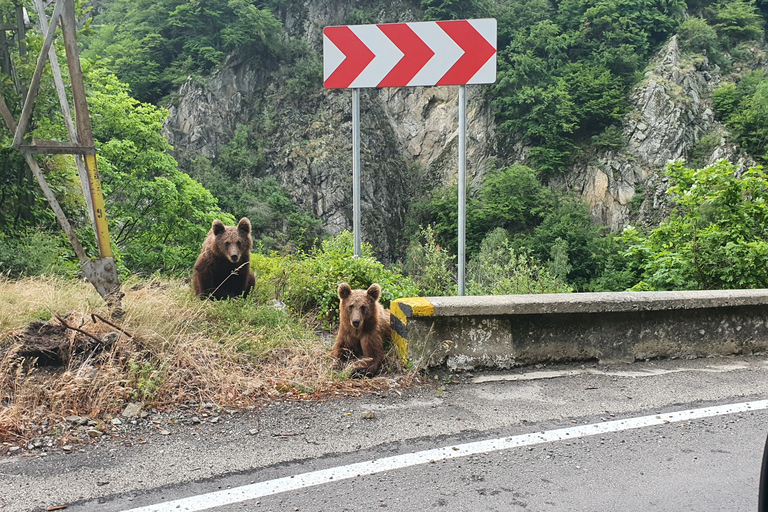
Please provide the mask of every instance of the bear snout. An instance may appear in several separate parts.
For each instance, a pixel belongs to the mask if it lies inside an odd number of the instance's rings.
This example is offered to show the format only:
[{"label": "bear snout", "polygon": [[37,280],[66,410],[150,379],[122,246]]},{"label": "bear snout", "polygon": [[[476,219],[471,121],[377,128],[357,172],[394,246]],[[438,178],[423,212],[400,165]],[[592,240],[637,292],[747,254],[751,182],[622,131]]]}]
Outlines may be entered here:
[{"label": "bear snout", "polygon": [[230,258],[233,263],[237,262],[239,258],[239,255],[236,253],[234,253],[230,255]]},{"label": "bear snout", "polygon": [[360,320],[354,319],[356,320],[352,320],[352,325],[356,328],[358,328],[360,325]]}]

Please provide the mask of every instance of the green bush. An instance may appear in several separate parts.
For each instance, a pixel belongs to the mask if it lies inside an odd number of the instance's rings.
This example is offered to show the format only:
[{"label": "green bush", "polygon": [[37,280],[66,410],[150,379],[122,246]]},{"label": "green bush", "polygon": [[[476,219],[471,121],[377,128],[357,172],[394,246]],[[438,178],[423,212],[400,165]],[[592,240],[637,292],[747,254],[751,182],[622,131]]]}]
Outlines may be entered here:
[{"label": "green bush", "polygon": [[72,250],[63,234],[56,235],[41,231],[32,229],[12,234],[0,233],[0,273],[6,277],[17,278],[23,276],[32,276],[44,274],[76,274],[77,266],[67,259]]},{"label": "green bush", "polygon": [[718,46],[718,38],[716,30],[707,23],[706,20],[696,17],[690,17],[681,23],[677,32],[680,45],[683,50],[693,52],[710,51]]},{"label": "green bush", "polygon": [[455,257],[438,244],[436,234],[431,225],[425,228],[421,227],[418,239],[412,241],[407,250],[404,270],[415,282],[424,296],[448,296],[457,294],[456,277],[453,270],[456,266]]},{"label": "green bush", "polygon": [[768,287],[768,184],[768,175],[760,165],[738,175],[736,166],[723,160],[703,169],[689,169],[679,162],[669,165],[667,171],[673,184],[669,191],[673,198],[675,209],[668,219],[647,235],[634,229],[624,230],[622,237],[628,248],[624,255],[642,272],[642,282],[637,285],[643,289],[668,290],[762,288]]},{"label": "green bush", "polygon": [[257,275],[257,280],[264,278],[271,279],[275,285],[277,299],[282,299],[293,312],[300,315],[315,312],[324,327],[331,327],[337,318],[339,301],[337,293],[338,285],[342,282],[346,282],[354,289],[367,289],[372,283],[379,283],[382,288],[382,302],[387,308],[393,299],[420,295],[419,290],[413,280],[387,268],[374,258],[369,244],[362,244],[362,255],[358,258],[354,258],[353,234],[347,231],[323,241],[320,248],[307,253],[301,252],[283,258],[280,267],[272,270],[271,276]]},{"label": "green bush", "polygon": [[467,295],[533,294],[550,293],[561,293],[574,291],[564,281],[555,277],[532,257],[520,251],[515,250],[510,244],[505,230],[498,228],[488,234],[482,243],[480,251],[469,263],[467,269]]}]

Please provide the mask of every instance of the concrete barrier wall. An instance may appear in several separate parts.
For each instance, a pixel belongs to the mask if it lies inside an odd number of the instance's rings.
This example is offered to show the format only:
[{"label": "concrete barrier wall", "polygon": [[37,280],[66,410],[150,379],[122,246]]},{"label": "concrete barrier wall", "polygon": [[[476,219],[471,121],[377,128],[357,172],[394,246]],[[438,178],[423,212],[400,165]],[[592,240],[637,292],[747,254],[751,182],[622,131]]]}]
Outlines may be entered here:
[{"label": "concrete barrier wall", "polygon": [[603,363],[626,362],[656,358],[692,358],[713,355],[746,354],[768,351],[768,289],[717,291],[584,293],[500,296],[438,297],[399,299],[391,303],[393,339],[401,358],[420,368],[445,365],[454,370],[465,370],[479,367],[502,368],[541,363],[596,360]]}]

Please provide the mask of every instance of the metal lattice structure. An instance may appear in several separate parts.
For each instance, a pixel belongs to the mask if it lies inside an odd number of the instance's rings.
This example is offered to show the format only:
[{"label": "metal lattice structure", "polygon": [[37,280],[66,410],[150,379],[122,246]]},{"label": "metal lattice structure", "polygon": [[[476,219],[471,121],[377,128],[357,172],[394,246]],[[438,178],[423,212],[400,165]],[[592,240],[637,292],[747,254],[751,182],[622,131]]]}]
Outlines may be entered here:
[{"label": "metal lattice structure", "polygon": [[[96,153],[77,46],[74,0],[56,0],[49,26],[43,0],[33,0],[38,13],[41,32],[45,38],[32,79],[26,93],[19,121],[14,119],[4,97],[0,96],[0,113],[13,136],[13,147],[21,152],[42,189],[44,194],[74,249],[80,262],[83,273],[114,311],[120,311],[121,292],[119,278],[111,247],[103,196],[96,161]],[[73,154],[75,159],[99,249],[99,258],[89,259],[46,181],[35,156],[42,154]],[[46,62],[50,64],[70,141],[29,140],[26,133]],[[6,50],[0,56],[0,69],[13,76],[19,90],[20,86],[8,55],[6,31],[16,29],[21,55],[26,51],[23,42],[24,21],[23,10],[18,8],[16,25],[0,24],[0,49]],[[60,27],[71,85],[74,111],[74,122],[53,41]]]}]

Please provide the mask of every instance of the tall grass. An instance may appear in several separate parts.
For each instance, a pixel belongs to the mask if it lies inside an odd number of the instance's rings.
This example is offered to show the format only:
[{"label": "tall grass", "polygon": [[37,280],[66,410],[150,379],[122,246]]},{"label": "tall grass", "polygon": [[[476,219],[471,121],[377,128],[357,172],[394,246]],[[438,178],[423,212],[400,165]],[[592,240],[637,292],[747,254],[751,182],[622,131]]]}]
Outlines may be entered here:
[{"label": "tall grass", "polygon": [[[319,330],[316,315],[292,316],[282,304],[273,305],[271,300],[261,301],[255,297],[226,301],[201,301],[194,296],[188,283],[177,279],[131,280],[122,284],[124,317],[111,320],[106,306],[89,284],[57,277],[42,276],[17,280],[0,279],[0,438],[26,437],[46,418],[51,428],[65,416],[77,414],[104,421],[119,414],[128,402],[143,401],[147,407],[167,408],[179,403],[211,403],[234,408],[255,405],[266,399],[312,399],[337,391],[357,391],[391,386],[393,376],[354,381],[330,370],[331,332]],[[24,332],[30,322],[43,321],[58,325],[57,312],[71,326],[77,327],[98,339],[111,339],[106,349],[91,348],[71,358],[65,367],[44,367],[17,357],[25,341]],[[61,343],[73,347],[87,338],[73,330],[67,330]],[[120,328],[116,328],[101,320],[99,316]]]}]

